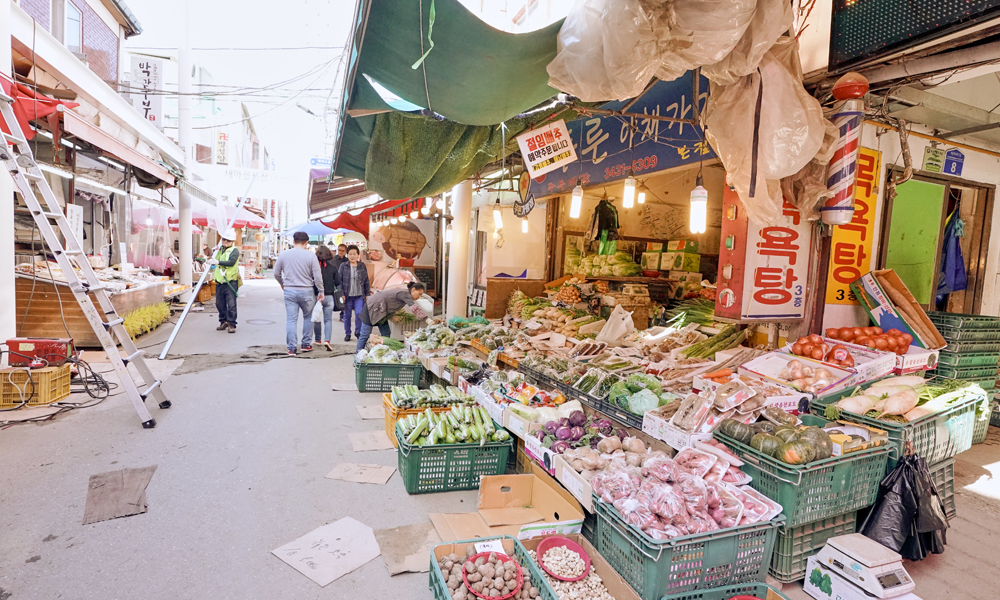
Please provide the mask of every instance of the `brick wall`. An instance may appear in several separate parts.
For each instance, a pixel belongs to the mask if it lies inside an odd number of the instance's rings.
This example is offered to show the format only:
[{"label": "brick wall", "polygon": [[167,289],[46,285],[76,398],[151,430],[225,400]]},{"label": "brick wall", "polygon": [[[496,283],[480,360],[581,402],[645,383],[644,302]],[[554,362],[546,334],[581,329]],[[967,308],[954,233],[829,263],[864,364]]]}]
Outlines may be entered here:
[{"label": "brick wall", "polygon": [[83,51],[87,56],[89,68],[114,87],[117,83],[118,76],[119,39],[117,31],[112,31],[107,25],[84,0],[70,0],[81,10],[83,17]]},{"label": "brick wall", "polygon": [[20,0],[19,5],[23,10],[37,22],[38,26],[50,32],[51,8],[51,0]]}]

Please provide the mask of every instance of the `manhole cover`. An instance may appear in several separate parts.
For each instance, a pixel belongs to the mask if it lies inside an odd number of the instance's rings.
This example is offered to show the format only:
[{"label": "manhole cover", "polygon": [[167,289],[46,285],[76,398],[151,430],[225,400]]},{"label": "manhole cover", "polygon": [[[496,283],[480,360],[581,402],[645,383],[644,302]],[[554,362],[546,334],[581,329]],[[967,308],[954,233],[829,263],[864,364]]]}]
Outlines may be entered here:
[{"label": "manhole cover", "polygon": [[248,324],[259,325],[268,325],[276,323],[270,320],[260,319],[252,319],[247,321]]}]

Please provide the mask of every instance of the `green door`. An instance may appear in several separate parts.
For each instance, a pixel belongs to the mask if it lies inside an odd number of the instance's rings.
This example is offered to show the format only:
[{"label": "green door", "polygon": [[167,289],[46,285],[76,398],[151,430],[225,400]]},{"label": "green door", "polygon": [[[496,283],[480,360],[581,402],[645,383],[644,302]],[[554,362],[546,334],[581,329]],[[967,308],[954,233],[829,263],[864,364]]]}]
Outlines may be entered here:
[{"label": "green door", "polygon": [[945,194],[945,185],[916,180],[911,180],[897,187],[898,196],[893,200],[884,243],[885,251],[885,268],[894,269],[921,306],[932,302],[936,287]]}]

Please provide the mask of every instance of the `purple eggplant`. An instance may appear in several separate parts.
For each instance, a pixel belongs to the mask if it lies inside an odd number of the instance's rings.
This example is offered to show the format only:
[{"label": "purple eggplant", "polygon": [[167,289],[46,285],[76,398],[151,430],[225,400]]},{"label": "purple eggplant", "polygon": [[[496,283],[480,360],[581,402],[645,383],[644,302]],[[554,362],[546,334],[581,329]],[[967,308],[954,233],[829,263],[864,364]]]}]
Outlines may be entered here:
[{"label": "purple eggplant", "polygon": [[555,435],[556,431],[560,426],[559,422],[553,420],[545,423],[544,428],[545,432],[546,432],[550,435]]},{"label": "purple eggplant", "polygon": [[583,427],[587,422],[587,417],[583,411],[573,411],[568,418],[570,425],[576,427]]},{"label": "purple eggplant", "polygon": [[572,433],[570,427],[560,427],[556,432],[556,438],[563,441],[567,441],[572,439]]},{"label": "purple eggplant", "polygon": [[611,421],[603,418],[596,421],[595,426],[604,436],[611,436],[614,430],[614,427]]},{"label": "purple eggplant", "polygon": [[572,441],[579,441],[585,435],[583,427],[575,426],[570,428],[571,438]]},{"label": "purple eggplant", "polygon": [[556,453],[561,454],[567,451],[570,447],[566,441],[560,440],[553,443],[550,449]]}]

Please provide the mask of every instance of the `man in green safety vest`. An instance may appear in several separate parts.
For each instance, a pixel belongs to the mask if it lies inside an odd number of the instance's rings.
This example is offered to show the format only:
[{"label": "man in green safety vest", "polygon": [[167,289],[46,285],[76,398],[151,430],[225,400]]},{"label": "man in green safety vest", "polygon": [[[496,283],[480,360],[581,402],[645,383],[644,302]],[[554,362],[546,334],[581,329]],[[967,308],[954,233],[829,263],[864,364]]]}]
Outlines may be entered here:
[{"label": "man in green safety vest", "polygon": [[239,250],[234,244],[236,237],[235,231],[230,229],[220,233],[222,247],[219,251],[217,257],[207,261],[214,266],[214,280],[216,284],[216,303],[220,323],[216,330],[235,333],[237,321],[237,301],[240,278],[238,265],[239,257]]}]

